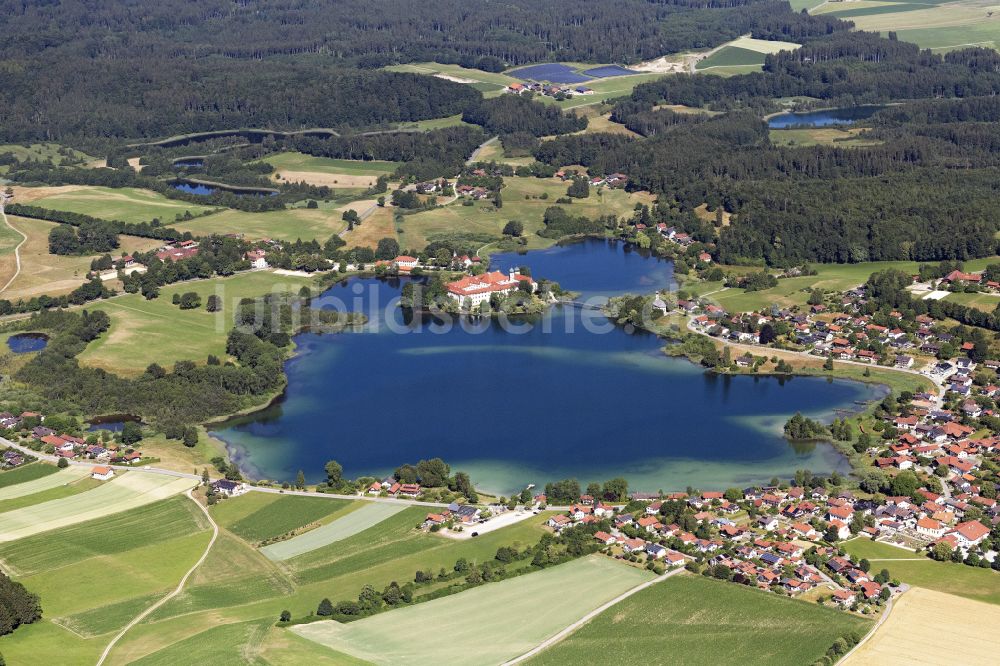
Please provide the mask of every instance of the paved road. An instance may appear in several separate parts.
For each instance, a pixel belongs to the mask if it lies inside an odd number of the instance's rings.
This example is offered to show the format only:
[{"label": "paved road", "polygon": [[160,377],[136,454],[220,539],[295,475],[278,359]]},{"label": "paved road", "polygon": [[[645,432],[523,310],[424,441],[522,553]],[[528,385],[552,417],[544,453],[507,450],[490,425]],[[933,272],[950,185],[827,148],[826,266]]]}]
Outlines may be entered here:
[{"label": "paved road", "polygon": [[22,239],[15,248],[14,251],[16,263],[16,271],[15,273],[0,290],[1,293],[8,288],[19,275],[21,271],[21,264],[19,252],[20,248],[27,240],[27,236],[8,222],[4,209],[3,204],[0,202],[0,216],[3,220],[3,223],[20,235]]},{"label": "paved road", "polygon": [[673,576],[684,572],[685,568],[679,568],[667,572],[651,580],[645,582],[625,592],[595,609],[529,651],[504,663],[502,666],[511,666],[538,654],[566,637],[601,613],[631,596],[651,586],[664,581]]},{"label": "paved road", "polygon": [[477,161],[479,155],[484,148],[494,142],[499,140],[499,136],[495,136],[485,141],[477,147],[466,161],[466,165],[470,165]]},{"label": "paved road", "polygon": [[[325,493],[248,485],[249,491],[256,492],[337,499],[359,500],[372,502],[441,508],[446,508],[449,504],[441,503],[374,496]],[[131,470],[201,481],[200,475],[147,466],[108,465],[114,469],[124,471]],[[44,461],[55,463],[60,459],[56,456],[38,452],[4,438],[0,437],[0,445],[15,449]],[[101,463],[91,460],[80,461],[68,459],[69,465],[91,467]]]},{"label": "paved road", "polygon": [[117,643],[128,631],[165,604],[182,592],[187,581],[197,568],[203,564],[217,539],[219,532],[218,526],[204,505],[197,501],[193,495],[193,488],[185,493],[199,508],[204,514],[211,526],[213,531],[211,538],[200,558],[184,575],[174,590],[163,597],[132,620],[114,637],[101,654],[96,666],[101,666]]}]

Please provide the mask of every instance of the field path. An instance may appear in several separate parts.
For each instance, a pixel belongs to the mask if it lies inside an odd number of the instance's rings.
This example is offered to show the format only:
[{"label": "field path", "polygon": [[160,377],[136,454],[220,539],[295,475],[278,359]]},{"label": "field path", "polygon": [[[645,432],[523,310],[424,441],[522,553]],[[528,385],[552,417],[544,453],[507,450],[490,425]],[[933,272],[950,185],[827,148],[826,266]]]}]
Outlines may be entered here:
[{"label": "field path", "polygon": [[19,275],[21,271],[21,262],[19,252],[20,248],[28,239],[27,235],[22,232],[10,223],[5,213],[3,205],[0,203],[0,215],[3,219],[3,223],[22,237],[21,242],[16,246],[14,250],[16,265],[16,270],[14,274],[0,290],[1,293],[6,290],[14,281]]},{"label": "field path", "polygon": [[100,656],[97,666],[102,666],[117,642],[131,629],[159,608],[182,592],[187,581],[197,568],[203,564],[217,539],[219,532],[218,526],[205,506],[196,500],[193,495],[193,489],[189,489],[186,494],[198,507],[202,511],[212,527],[213,533],[207,547],[196,563],[187,571],[178,584],[176,588],[137,616],[124,627],[111,641]]},{"label": "field path", "polygon": [[590,612],[578,620],[530,650],[519,656],[506,662],[501,666],[511,666],[522,662],[529,658],[534,656],[562,640],[598,615],[631,596],[651,586],[664,581],[673,576],[684,572],[685,568],[678,568],[667,572],[658,577],[643,583],[623,593]]},{"label": "field path", "polygon": [[480,153],[489,145],[499,140],[499,136],[493,136],[481,144],[474,150],[470,156],[466,161],[466,165],[473,164],[477,160]]}]

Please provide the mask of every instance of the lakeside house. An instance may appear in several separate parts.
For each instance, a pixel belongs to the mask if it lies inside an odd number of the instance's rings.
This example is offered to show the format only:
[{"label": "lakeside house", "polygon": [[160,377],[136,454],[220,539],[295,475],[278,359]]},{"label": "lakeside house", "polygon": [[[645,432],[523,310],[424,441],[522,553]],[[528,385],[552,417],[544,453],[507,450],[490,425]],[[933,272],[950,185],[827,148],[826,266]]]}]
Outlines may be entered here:
[{"label": "lakeside house", "polygon": [[239,496],[248,492],[248,488],[246,484],[239,482],[226,479],[222,479],[212,482],[210,486],[216,494],[222,495],[226,497],[234,497]]},{"label": "lakeside house", "polygon": [[489,299],[494,293],[503,296],[508,295],[518,288],[521,283],[529,284],[532,292],[537,290],[538,284],[529,276],[523,275],[511,269],[507,275],[497,271],[488,272],[481,275],[469,275],[446,285],[448,296],[464,306],[474,307]]}]

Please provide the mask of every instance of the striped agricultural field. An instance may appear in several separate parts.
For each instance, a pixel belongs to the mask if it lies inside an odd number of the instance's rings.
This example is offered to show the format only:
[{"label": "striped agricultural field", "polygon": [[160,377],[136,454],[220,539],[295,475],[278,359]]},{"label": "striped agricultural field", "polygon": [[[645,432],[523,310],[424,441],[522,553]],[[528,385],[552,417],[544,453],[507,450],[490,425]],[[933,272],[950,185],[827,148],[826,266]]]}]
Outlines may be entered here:
[{"label": "striped agricultural field", "polygon": [[11,541],[32,535],[125,511],[157,501],[188,490],[198,483],[194,480],[134,471],[130,471],[92,490],[69,497],[49,501],[0,514],[0,542]]},{"label": "striped agricultural field", "polygon": [[90,468],[82,466],[72,466],[40,478],[0,488],[0,501],[18,498],[55,488],[75,482],[90,475]]},{"label": "striped agricultural field", "polygon": [[410,507],[403,503],[368,502],[366,505],[330,523],[287,540],[269,545],[260,549],[264,555],[274,561],[283,561],[347,538],[363,531]]}]

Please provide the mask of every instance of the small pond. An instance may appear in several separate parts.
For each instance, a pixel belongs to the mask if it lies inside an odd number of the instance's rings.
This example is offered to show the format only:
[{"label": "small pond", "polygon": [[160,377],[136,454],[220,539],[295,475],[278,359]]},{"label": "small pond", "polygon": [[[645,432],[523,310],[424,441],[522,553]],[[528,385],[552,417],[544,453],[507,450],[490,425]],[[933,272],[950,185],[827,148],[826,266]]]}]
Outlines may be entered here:
[{"label": "small pond", "polygon": [[39,333],[21,333],[9,337],[7,341],[8,346],[11,351],[16,354],[35,352],[40,351],[46,347],[49,339],[47,335]]},{"label": "small pond", "polygon": [[846,107],[794,113],[792,112],[775,115],[768,119],[768,127],[772,129],[807,128],[816,128],[834,126],[847,126],[868,118],[885,107],[880,105],[867,105],[869,106]]},{"label": "small pond", "polygon": [[173,188],[190,194],[203,195],[207,196],[223,191],[227,191],[239,196],[254,196],[258,197],[269,196],[275,196],[279,192],[270,190],[258,190],[250,188],[243,188],[227,187],[187,181],[177,180],[170,184]]},{"label": "small pond", "polygon": [[141,423],[141,419],[137,416],[126,414],[114,414],[95,417],[88,422],[87,432],[107,431],[117,433],[123,430],[126,423],[131,422]]},{"label": "small pond", "polygon": [[200,158],[192,158],[190,159],[180,159],[173,162],[173,168],[199,168],[204,166],[204,160]]}]

